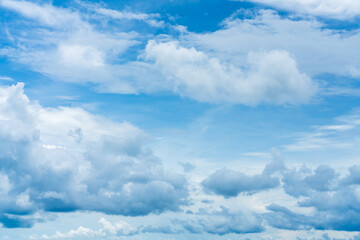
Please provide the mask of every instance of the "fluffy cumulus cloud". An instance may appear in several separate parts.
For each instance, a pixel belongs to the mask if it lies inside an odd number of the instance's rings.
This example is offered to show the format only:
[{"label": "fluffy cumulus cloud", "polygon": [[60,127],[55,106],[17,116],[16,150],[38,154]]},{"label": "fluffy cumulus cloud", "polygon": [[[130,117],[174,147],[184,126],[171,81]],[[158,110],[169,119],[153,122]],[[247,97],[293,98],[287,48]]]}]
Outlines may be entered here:
[{"label": "fluffy cumulus cloud", "polygon": [[[212,174],[202,182],[205,192],[220,195],[226,198],[231,197],[236,197],[239,193],[252,194],[271,189],[275,187],[282,190],[296,201],[297,208],[294,211],[293,207],[280,205],[274,198],[266,207],[267,211],[253,215],[258,217],[266,222],[270,226],[281,229],[294,230],[307,230],[311,229],[322,230],[351,231],[359,231],[360,217],[360,196],[359,179],[357,176],[359,170],[359,166],[355,165],[349,168],[347,174],[341,174],[334,169],[325,165],[321,165],[314,169],[303,166],[299,168],[287,168],[279,161],[276,163],[269,163],[261,175],[248,176],[242,173],[225,169],[219,170]],[[271,175],[275,173],[275,177]]]},{"label": "fluffy cumulus cloud", "polygon": [[241,193],[248,194],[252,194],[257,192],[274,188],[279,186],[280,182],[278,177],[272,176],[272,174],[283,170],[285,169],[285,167],[281,160],[274,159],[274,161],[267,165],[264,170],[262,174],[258,175],[249,176],[243,173],[239,172],[229,169],[224,168],[213,173],[201,183],[203,187],[206,192],[212,193],[224,196],[225,198],[234,197]]},{"label": "fluffy cumulus cloud", "polygon": [[63,212],[79,210],[97,211],[111,214],[134,215],[145,215],[151,213],[158,213],[169,210],[177,211],[182,204],[186,204],[187,193],[186,180],[180,175],[170,174],[163,170],[162,163],[146,145],[150,137],[136,127],[128,123],[121,123],[113,122],[99,116],[93,115],[79,108],[44,108],[37,104],[31,103],[23,92],[23,84],[19,83],[13,86],[0,88],[0,196],[0,221],[4,227],[30,227],[34,222],[43,220],[36,217],[38,212]]},{"label": "fluffy cumulus cloud", "polygon": [[333,168],[326,166],[320,166],[314,170],[308,168],[304,166],[298,169],[289,169],[282,177],[284,191],[288,194],[298,199],[297,203],[299,207],[307,208],[311,207],[313,210],[310,214],[300,213],[274,203],[267,207],[271,212],[264,215],[270,225],[278,228],[295,230],[296,229],[308,229],[312,228],[320,230],[328,230],[359,231],[360,215],[360,210],[358,207],[360,199],[358,181],[354,178],[354,174],[359,167],[355,165],[349,168],[349,174],[345,176],[341,176]]},{"label": "fluffy cumulus cloud", "polygon": [[151,41],[147,44],[146,51],[146,58],[155,62],[155,66],[162,72],[172,89],[181,95],[205,102],[232,102],[253,105],[261,102],[279,104],[290,104],[306,102],[314,93],[316,88],[309,77],[298,70],[295,60],[290,55],[287,51],[277,50],[273,50],[268,52],[252,53],[248,54],[248,63],[244,66],[235,65],[221,61],[217,58],[208,56],[206,53],[198,51],[194,48],[187,48],[179,46],[178,42],[159,42]]},{"label": "fluffy cumulus cloud", "polygon": [[355,0],[309,0],[303,1],[305,0],[248,0],[250,1],[263,4],[284,10],[294,11],[295,12],[309,14],[319,16],[341,19],[341,20],[354,18],[360,15],[360,3]]}]

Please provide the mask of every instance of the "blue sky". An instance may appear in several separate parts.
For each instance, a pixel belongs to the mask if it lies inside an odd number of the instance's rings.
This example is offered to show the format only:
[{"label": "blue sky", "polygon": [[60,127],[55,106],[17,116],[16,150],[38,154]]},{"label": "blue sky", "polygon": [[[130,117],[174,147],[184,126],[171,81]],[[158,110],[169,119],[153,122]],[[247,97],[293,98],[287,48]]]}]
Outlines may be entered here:
[{"label": "blue sky", "polygon": [[360,47],[360,5],[357,1],[317,0],[249,0],[95,1],[34,1],[0,0],[0,239],[177,239],[360,239],[360,106]]}]

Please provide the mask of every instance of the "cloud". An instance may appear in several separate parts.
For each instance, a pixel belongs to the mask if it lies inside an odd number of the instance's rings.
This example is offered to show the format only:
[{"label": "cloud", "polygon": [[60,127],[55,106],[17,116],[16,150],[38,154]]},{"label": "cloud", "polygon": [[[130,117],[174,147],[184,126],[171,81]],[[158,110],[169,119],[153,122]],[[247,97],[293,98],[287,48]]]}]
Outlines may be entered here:
[{"label": "cloud", "polygon": [[43,239],[77,239],[82,238],[80,239],[86,238],[84,239],[93,238],[101,238],[113,236],[129,236],[137,233],[139,231],[126,222],[122,221],[119,221],[113,224],[104,218],[100,218],[98,222],[102,224],[102,228],[95,230],[81,226],[74,230],[71,230],[67,232],[62,232],[58,231],[54,234],[49,236],[45,234],[40,237]]},{"label": "cloud", "polygon": [[360,183],[360,167],[359,165],[355,165],[349,168],[349,170],[350,174],[346,177],[341,180],[341,185],[347,186],[350,185],[359,185]]},{"label": "cloud", "polygon": [[262,191],[274,188],[279,186],[280,182],[278,178],[270,176],[275,172],[280,171],[286,169],[281,160],[275,159],[271,163],[266,166],[262,174],[258,175],[248,176],[243,173],[239,172],[229,169],[224,168],[220,170],[218,170],[212,174],[201,183],[205,191],[214,194],[221,195],[226,198],[232,197],[236,197],[239,193],[251,194]]},{"label": "cloud", "polygon": [[196,166],[193,164],[189,162],[179,162],[179,165],[181,165],[185,173],[186,172],[190,172],[195,169],[196,169]]},{"label": "cloud", "polygon": [[229,102],[253,105],[260,103],[285,104],[295,104],[307,102],[316,90],[316,86],[306,74],[300,73],[296,65],[295,61],[288,52],[280,50],[273,50],[268,52],[250,53],[248,57],[247,70],[243,71],[244,66],[237,66],[225,63],[214,57],[209,57],[206,53],[198,51],[194,48],[185,48],[180,46],[178,42],[160,42],[151,41],[147,44],[145,54],[146,58],[155,62],[155,66],[161,71],[174,91],[182,96],[188,97],[205,102]]},{"label": "cloud", "polygon": [[354,0],[336,1],[338,0],[309,0],[305,1],[301,0],[250,0],[248,1],[259,3],[280,9],[285,10],[292,11],[298,13],[303,13],[312,15],[338,19],[343,20],[351,19],[360,15],[360,4],[358,1]]},{"label": "cloud", "polygon": [[331,191],[335,187],[337,175],[334,170],[328,166],[322,165],[315,169],[314,173],[312,173],[312,170],[304,166],[297,170],[293,169],[284,174],[282,181],[284,182],[284,189],[286,193],[295,197],[304,196],[309,196],[312,192],[317,191]]},{"label": "cloud", "polygon": [[[276,205],[272,205],[268,206],[268,210],[273,211],[264,215],[270,225],[277,228],[282,229],[296,230],[305,229],[327,230],[348,231],[358,231],[360,222],[359,214],[359,210],[351,207],[357,207],[358,201],[350,201],[349,197],[353,198],[352,194],[349,194],[344,191],[335,195],[335,199],[336,205],[334,205],[329,209],[318,209],[317,207],[315,212],[309,215],[306,215],[294,212],[284,207]],[[328,195],[322,197],[318,196],[317,200],[317,204],[322,204],[328,201],[333,202],[334,198]],[[316,207],[321,205],[305,204],[302,206],[314,206]],[[340,197],[341,193],[346,195],[344,197]]]},{"label": "cloud", "polygon": [[191,220],[177,220],[173,222],[180,225],[190,233],[196,234],[207,233],[211,234],[222,235],[234,233],[236,234],[255,233],[263,232],[264,228],[262,224],[262,219],[255,214],[246,214],[242,212],[238,211],[232,211],[222,206],[220,211],[215,211],[209,212],[204,209],[201,210],[198,214],[193,216]]},{"label": "cloud", "polygon": [[55,7],[50,4],[39,5],[32,2],[26,1],[1,0],[0,5],[5,8],[15,11],[23,15],[28,18],[36,20],[41,24],[48,26],[55,27],[75,27],[79,26],[83,27],[86,23],[82,21],[80,15],[67,9],[59,8]]},{"label": "cloud", "polygon": [[[92,83],[97,91],[125,94],[162,92],[166,91],[203,102],[220,103],[226,102],[253,105],[265,103],[282,105],[307,103],[317,92],[318,88],[313,79],[322,74],[326,73],[356,77],[356,70],[360,64],[356,47],[360,37],[356,29],[340,31],[331,29],[319,20],[291,16],[280,16],[277,12],[270,10],[252,11],[242,19],[244,10],[239,11],[223,21],[223,26],[219,31],[204,33],[192,33],[187,31],[171,35],[153,35],[128,29],[126,21],[158,21],[158,15],[115,10],[96,5],[80,3],[72,8],[61,8],[46,4],[8,0],[3,0],[1,6],[6,9],[18,12],[24,17],[36,21],[27,28],[28,34],[26,38],[22,35],[22,20],[21,16],[5,28],[12,39],[11,44],[0,52],[8,58],[56,80],[79,83]],[[349,94],[329,84],[322,86],[320,93]],[[115,28],[103,18],[122,19],[113,23],[119,28]]]},{"label": "cloud", "polygon": [[119,11],[111,9],[103,8],[97,8],[93,9],[99,14],[101,14],[108,17],[119,20],[132,20],[143,21],[153,27],[164,27],[164,22],[162,21],[156,20],[160,17],[158,14],[154,14],[136,13],[128,11]]},{"label": "cloud", "polygon": [[[277,228],[294,230],[305,229],[327,230],[348,231],[359,231],[360,211],[359,185],[354,175],[358,166],[353,166],[349,168],[349,174],[346,176],[340,176],[333,168],[326,166],[320,166],[314,170],[302,166],[299,170],[288,170],[284,175],[282,179],[284,191],[297,199],[297,204],[300,208],[300,212],[295,212],[288,208],[275,204],[270,204],[267,208],[270,212],[264,214],[265,218],[270,225]],[[305,214],[301,213],[301,208],[310,208],[313,210]]]},{"label": "cloud", "polygon": [[5,227],[29,227],[38,220],[34,218],[35,214],[41,211],[48,212],[66,212],[80,210],[96,211],[111,214],[117,214],[135,216],[168,211],[178,211],[181,205],[187,204],[187,197],[188,193],[186,180],[183,176],[166,172],[163,168],[161,162],[146,145],[149,140],[149,136],[136,127],[128,123],[121,123],[113,122],[102,117],[93,115],[80,108],[45,108],[35,103],[31,103],[23,92],[23,84],[19,83],[13,86],[0,88],[0,178],[1,182],[0,219]]},{"label": "cloud", "polygon": [[[299,168],[286,168],[277,152],[272,152],[276,156],[272,162],[266,166],[262,174],[258,175],[249,176],[237,171],[225,169],[218,170],[202,182],[205,191],[214,194],[220,195],[226,198],[234,197],[241,193],[248,194],[258,194],[253,198],[256,199],[262,191],[274,188],[283,192],[292,197],[283,202],[284,196],[277,198],[273,198],[274,194],[270,194],[271,200],[265,204],[267,211],[260,212],[255,214],[260,219],[264,220],[269,226],[280,229],[295,230],[308,230],[312,229],[319,230],[352,231],[359,231],[360,214],[359,179],[358,174],[359,170],[359,166],[355,165],[348,168],[348,173],[342,173],[331,167],[326,165],[321,165],[315,168],[309,168],[304,165]],[[202,228],[188,222],[190,230],[195,232]],[[286,205],[279,204],[279,201]]]},{"label": "cloud", "polygon": [[[79,23],[76,28],[71,27],[59,28],[50,24],[50,28],[43,29],[39,26],[34,26],[31,37],[24,39],[21,34],[15,32],[11,34],[28,50],[15,46],[4,49],[3,54],[13,60],[28,66],[32,69],[57,80],[80,83],[94,83],[98,90],[104,92],[113,92],[125,94],[142,92],[151,93],[161,91],[170,91],[181,96],[204,102],[218,103],[225,102],[253,105],[264,103],[282,105],[307,103],[316,92],[317,87],[307,74],[300,71],[292,54],[280,46],[265,50],[255,49],[242,53],[238,56],[247,59],[242,62],[235,59],[223,58],[222,54],[211,55],[207,53],[216,53],[215,49],[210,49],[206,51],[196,50],[204,48],[195,44],[193,48],[186,48],[175,41],[161,42],[153,40],[148,41],[148,37],[132,32],[112,31],[107,25],[101,30],[95,30],[100,22],[96,15],[91,23],[86,21],[84,13],[72,11],[51,6],[29,3],[35,8],[47,15],[60,16],[65,19],[78,18]],[[126,18],[151,19],[149,15],[127,15],[115,10],[94,7],[94,9],[115,17],[120,15]],[[30,16],[20,7],[12,8],[5,6],[35,20],[44,21],[36,16]],[[127,58],[126,51],[131,48],[139,53],[137,60]],[[148,42],[143,54],[137,44]],[[193,38],[194,34],[186,33],[182,39]]]},{"label": "cloud", "polygon": [[301,133],[296,137],[294,143],[288,144],[283,146],[284,151],[308,151],[312,150],[333,149],[344,149],[348,150],[352,148],[357,149],[355,146],[357,146],[357,134],[356,134],[359,129],[360,123],[360,117],[359,110],[355,109],[350,113],[346,115],[336,118],[334,123],[329,125],[316,126],[312,126],[310,131]]},{"label": "cloud", "polygon": [[356,71],[354,71],[360,64],[357,57],[359,50],[357,47],[360,37],[358,29],[339,30],[333,29],[320,20],[298,16],[290,15],[284,16],[273,10],[247,10],[241,9],[223,21],[223,28],[213,32],[204,33],[200,34],[196,33],[188,33],[181,38],[181,43],[187,46],[193,46],[202,51],[217,57],[221,60],[236,63],[240,65],[246,65],[248,52],[269,52],[273,50],[283,50],[291,53],[291,57],[295,59],[299,70],[305,73],[310,77],[313,78],[325,73],[348,76],[355,76]]},{"label": "cloud", "polygon": [[4,76],[0,76],[0,81],[11,81],[9,82],[14,81],[11,77]]},{"label": "cloud", "polygon": [[[26,65],[31,69],[41,73],[56,80],[79,83],[82,84],[91,82],[97,85],[105,86],[111,82],[111,89],[121,93],[133,93],[137,90],[126,81],[120,78],[129,78],[126,74],[126,66],[117,67],[112,65],[114,61],[119,61],[124,53],[131,47],[139,43],[134,39],[137,34],[133,32],[129,33],[118,31],[115,32],[106,28],[102,29],[98,28],[99,21],[96,14],[92,15],[94,19],[93,24],[88,21],[91,17],[85,12],[57,7],[49,4],[38,4],[31,2],[24,2],[4,0],[0,6],[6,9],[17,12],[22,16],[17,18],[11,23],[10,30],[13,40],[13,44],[2,51],[2,55],[4,54],[13,61]],[[22,36],[23,24],[23,18],[36,20],[28,25],[26,31],[30,34],[25,38]],[[136,64],[131,67],[136,68]]]},{"label": "cloud", "polygon": [[81,226],[75,229],[65,232],[58,231],[52,235],[47,235],[45,234],[40,237],[43,239],[67,239],[110,238],[116,236],[130,236],[140,234],[152,234],[156,233],[165,234],[178,234],[183,233],[200,234],[204,233],[218,235],[256,233],[263,232],[265,229],[260,215],[252,213],[245,213],[238,211],[231,211],[225,207],[221,207],[221,210],[209,211],[202,209],[196,214],[192,215],[192,219],[184,219],[180,217],[171,220],[171,224],[153,224],[133,226],[128,223],[123,221],[119,221],[115,223],[110,222],[104,218],[101,218],[98,222],[102,224],[102,227],[96,230]]}]

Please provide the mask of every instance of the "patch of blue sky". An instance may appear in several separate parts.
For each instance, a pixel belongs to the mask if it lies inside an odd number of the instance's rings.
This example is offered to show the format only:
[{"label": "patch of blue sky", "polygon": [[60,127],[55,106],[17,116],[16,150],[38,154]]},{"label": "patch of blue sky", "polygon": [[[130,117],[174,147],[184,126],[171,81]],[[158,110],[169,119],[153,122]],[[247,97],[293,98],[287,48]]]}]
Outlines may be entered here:
[{"label": "patch of blue sky", "polygon": [[110,8],[119,9],[129,9],[136,12],[159,13],[162,19],[167,20],[174,24],[186,26],[190,32],[201,32],[214,31],[221,28],[221,22],[237,10],[241,8],[248,9],[254,8],[256,4],[245,2],[240,2],[217,0],[207,0],[209,1],[199,0],[192,1],[186,0],[164,1],[146,1],[140,0],[130,1],[121,1],[123,2],[113,1],[106,2]]}]

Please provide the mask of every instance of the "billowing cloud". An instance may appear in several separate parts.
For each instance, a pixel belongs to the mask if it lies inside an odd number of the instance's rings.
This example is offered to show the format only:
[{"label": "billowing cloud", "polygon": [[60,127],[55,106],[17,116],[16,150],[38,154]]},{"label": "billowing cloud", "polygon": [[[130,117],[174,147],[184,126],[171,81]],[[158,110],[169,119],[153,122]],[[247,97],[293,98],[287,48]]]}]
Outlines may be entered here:
[{"label": "billowing cloud", "polygon": [[314,169],[304,166],[290,169],[285,167],[279,159],[267,165],[262,174],[258,175],[248,176],[242,173],[233,170],[225,169],[218,170],[202,182],[203,187],[206,192],[223,196],[226,198],[233,197],[237,197],[239,193],[252,194],[257,194],[262,191],[274,188],[280,189],[293,198],[293,202],[297,207],[291,205],[287,206],[283,206],[274,199],[266,206],[266,211],[262,213],[257,213],[256,216],[266,221],[270,226],[281,229],[294,230],[307,230],[311,229],[320,230],[353,231],[359,231],[360,213],[359,180],[357,176],[359,166],[356,165],[349,168],[349,174],[340,173],[330,166],[321,165]]},{"label": "billowing cloud", "polygon": [[[181,96],[204,102],[218,103],[225,102],[255,105],[262,103],[283,105],[290,104],[299,104],[308,102],[317,90],[317,86],[308,75],[300,70],[292,53],[280,46],[269,49],[250,49],[238,55],[246,61],[225,57],[215,48],[202,51],[197,49],[204,49],[204,44],[195,43],[193,48],[184,46],[175,41],[161,42],[142,37],[138,33],[117,31],[97,30],[97,25],[86,21],[86,17],[77,12],[48,5],[38,5],[34,3],[29,3],[32,8],[36,8],[43,15],[67,19],[76,18],[76,28],[71,24],[63,24],[65,28],[59,28],[55,25],[48,24],[46,29],[35,25],[31,37],[25,39],[20,37],[20,33],[12,33],[22,46],[26,46],[27,52],[17,46],[4,49],[3,53],[11,59],[30,66],[34,70],[40,72],[57,80],[80,83],[95,83],[99,91],[106,92],[113,92],[125,94],[143,92],[151,93],[159,91],[170,91]],[[96,11],[93,21],[99,24],[98,14],[115,18],[151,20],[153,15],[130,14],[95,6],[88,11]],[[2,7],[18,12],[24,16],[42,22],[53,22],[37,15],[29,15],[17,1],[6,0]],[[130,48],[139,53],[137,60],[130,60],[123,56]],[[135,46],[140,43],[148,41],[144,54]],[[188,43],[187,38],[193,39],[193,34],[187,33],[180,42]]]},{"label": "billowing cloud", "polygon": [[201,183],[203,187],[206,192],[212,193],[224,196],[226,198],[232,197],[236,197],[239,193],[252,194],[261,191],[271,189],[279,186],[280,184],[279,178],[271,176],[274,172],[285,170],[285,166],[283,165],[282,161],[278,159],[274,159],[272,163],[268,164],[265,168],[262,174],[250,176],[244,174],[233,170],[224,168],[220,170],[218,170],[212,174]]},{"label": "billowing cloud", "polygon": [[297,198],[297,203],[300,208],[307,208],[311,207],[313,211],[305,213],[297,212],[285,207],[273,203],[266,208],[271,212],[263,214],[270,225],[277,228],[294,230],[305,229],[330,230],[347,231],[359,231],[360,215],[360,208],[358,207],[360,203],[359,193],[359,185],[354,176],[357,166],[350,167],[348,176],[340,176],[333,168],[326,166],[320,166],[314,170],[308,168],[304,166],[297,170],[288,170],[284,175],[282,180],[284,184],[283,187],[285,192],[290,195]]},{"label": "billowing cloud", "polygon": [[[122,27],[128,20],[144,21],[151,25],[158,26],[162,25],[157,14],[135,13],[110,9],[99,5],[92,5],[79,2],[79,6],[85,6],[85,11],[56,7],[52,5],[10,0],[3,0],[0,5],[6,9],[17,12],[27,19],[32,19],[39,24],[33,24],[26,30],[30,33],[25,39],[18,29],[21,24],[22,17],[7,26],[7,36],[13,42],[8,47],[1,49],[0,54],[6,56],[13,61],[22,63],[36,71],[57,80],[79,83],[93,83],[98,91],[126,94],[166,91],[203,102],[219,103],[226,102],[253,105],[264,103],[285,105],[307,103],[317,91],[317,86],[312,79],[325,73],[357,77],[359,63],[357,57],[359,53],[356,47],[360,37],[357,30],[340,31],[329,28],[323,23],[317,20],[305,18],[295,18],[291,16],[281,16],[273,10],[246,11],[242,9],[223,21],[223,26],[219,31],[204,33],[192,33],[187,31],[171,36],[158,36],[142,34]],[[122,19],[114,24],[119,27],[116,31],[103,18]],[[342,89],[329,88],[327,93],[338,94],[346,94]]]},{"label": "billowing cloud", "polygon": [[93,115],[79,108],[44,108],[37,104],[31,103],[23,92],[23,84],[19,83],[13,86],[0,88],[0,177],[1,181],[0,190],[1,197],[0,219],[4,227],[29,227],[38,220],[31,217],[39,211],[50,212],[65,212],[79,210],[87,210],[100,212],[135,216],[161,212],[169,210],[177,211],[182,204],[186,204],[187,190],[186,181],[184,177],[164,171],[161,162],[146,145],[150,137],[136,127],[128,123],[121,123],[113,122],[99,116]]},{"label": "billowing cloud", "polygon": [[336,185],[336,181],[337,175],[334,170],[328,166],[323,165],[319,167],[312,174],[312,170],[304,166],[297,170],[293,169],[284,174],[283,180],[284,184],[284,189],[286,193],[295,197],[303,196],[307,196],[315,191],[331,191]]},{"label": "billowing cloud", "polygon": [[159,68],[167,80],[167,84],[177,93],[181,95],[205,102],[229,102],[253,105],[263,102],[277,104],[293,104],[307,102],[316,90],[316,86],[306,74],[300,72],[297,68],[295,61],[288,52],[280,50],[275,50],[267,52],[255,53],[248,54],[248,63],[244,66],[238,66],[223,62],[216,58],[210,57],[205,53],[198,51],[194,48],[186,48],[179,45],[178,42],[160,42],[150,41],[146,48],[146,58],[155,62],[155,66]]}]

